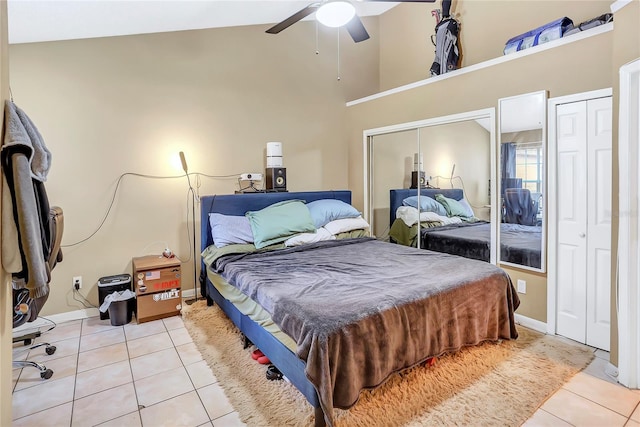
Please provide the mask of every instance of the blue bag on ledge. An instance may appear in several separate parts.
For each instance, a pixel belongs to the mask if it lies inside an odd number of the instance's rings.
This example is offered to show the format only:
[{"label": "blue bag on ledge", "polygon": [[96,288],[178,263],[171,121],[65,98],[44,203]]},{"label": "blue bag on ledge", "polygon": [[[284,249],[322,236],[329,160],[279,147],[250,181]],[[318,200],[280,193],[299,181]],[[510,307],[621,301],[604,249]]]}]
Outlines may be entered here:
[{"label": "blue bag on ledge", "polygon": [[567,17],[563,17],[532,30],[512,38],[507,41],[503,52],[505,55],[511,53],[522,50],[561,38],[565,32],[573,28],[573,21]]}]

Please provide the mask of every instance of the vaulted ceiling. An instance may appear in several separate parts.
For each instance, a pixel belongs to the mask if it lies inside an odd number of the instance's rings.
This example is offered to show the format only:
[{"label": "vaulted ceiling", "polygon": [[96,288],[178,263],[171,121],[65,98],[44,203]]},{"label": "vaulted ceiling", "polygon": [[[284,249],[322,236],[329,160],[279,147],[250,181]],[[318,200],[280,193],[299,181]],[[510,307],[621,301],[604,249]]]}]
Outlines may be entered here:
[{"label": "vaulted ceiling", "polygon": [[[278,22],[310,4],[312,0],[264,0],[258,1],[176,0],[8,0],[9,40],[10,44],[102,37],[247,25],[273,24]],[[398,4],[391,2],[379,2],[353,1],[359,16],[379,15]]]}]

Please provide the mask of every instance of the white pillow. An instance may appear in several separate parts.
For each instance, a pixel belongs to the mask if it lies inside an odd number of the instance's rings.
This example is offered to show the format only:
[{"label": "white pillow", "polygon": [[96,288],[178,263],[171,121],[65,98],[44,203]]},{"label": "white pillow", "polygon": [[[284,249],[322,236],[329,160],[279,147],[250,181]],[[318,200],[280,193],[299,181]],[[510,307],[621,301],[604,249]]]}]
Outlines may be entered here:
[{"label": "white pillow", "polygon": [[461,223],[463,222],[462,218],[455,216],[453,217],[449,217],[443,218],[443,222],[442,220],[443,225],[445,225]]},{"label": "white pillow", "polygon": [[[418,209],[410,206],[399,206],[396,211],[396,217],[401,219],[408,227],[410,227],[418,222]],[[421,212],[419,217],[421,222],[439,222],[444,223],[449,217],[439,215],[434,212],[424,211],[426,212]]]},{"label": "white pillow", "polygon": [[303,233],[296,236],[290,238],[284,242],[286,247],[290,247],[297,246],[309,243],[313,243],[322,241],[327,240],[333,240],[337,239],[329,231],[323,228],[319,228],[315,233]]},{"label": "white pillow", "polygon": [[346,218],[335,220],[325,224],[324,228],[334,235],[345,232],[361,229],[369,229],[369,224],[360,216],[356,218]]}]

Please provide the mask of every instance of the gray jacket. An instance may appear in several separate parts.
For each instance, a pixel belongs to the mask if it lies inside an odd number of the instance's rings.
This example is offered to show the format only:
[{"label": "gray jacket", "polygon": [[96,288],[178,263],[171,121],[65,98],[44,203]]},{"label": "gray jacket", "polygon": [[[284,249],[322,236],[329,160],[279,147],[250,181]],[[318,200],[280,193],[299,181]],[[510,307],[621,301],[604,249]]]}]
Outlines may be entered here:
[{"label": "gray jacket", "polygon": [[33,123],[26,114],[11,101],[7,100],[5,104],[5,114],[4,118],[5,136],[0,153],[3,173],[2,210],[2,264],[5,270],[13,274],[15,284],[23,282],[30,291],[31,298],[47,297],[49,291],[50,273],[43,243],[46,238],[45,224],[48,224],[49,205],[44,186],[51,163],[51,154],[45,145],[42,137]]}]

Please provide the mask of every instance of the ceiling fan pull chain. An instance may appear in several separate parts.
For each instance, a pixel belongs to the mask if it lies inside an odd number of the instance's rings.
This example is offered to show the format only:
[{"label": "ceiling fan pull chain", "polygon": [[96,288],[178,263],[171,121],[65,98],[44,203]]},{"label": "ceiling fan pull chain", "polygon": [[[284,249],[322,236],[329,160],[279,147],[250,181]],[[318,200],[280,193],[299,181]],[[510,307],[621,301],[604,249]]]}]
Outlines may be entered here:
[{"label": "ceiling fan pull chain", "polygon": [[319,43],[318,22],[316,19],[315,24],[315,41],[316,47],[315,54],[318,55],[319,53]]},{"label": "ceiling fan pull chain", "polygon": [[337,46],[337,80],[339,81],[341,80],[340,73],[340,30],[341,29],[337,28],[338,41]]}]

